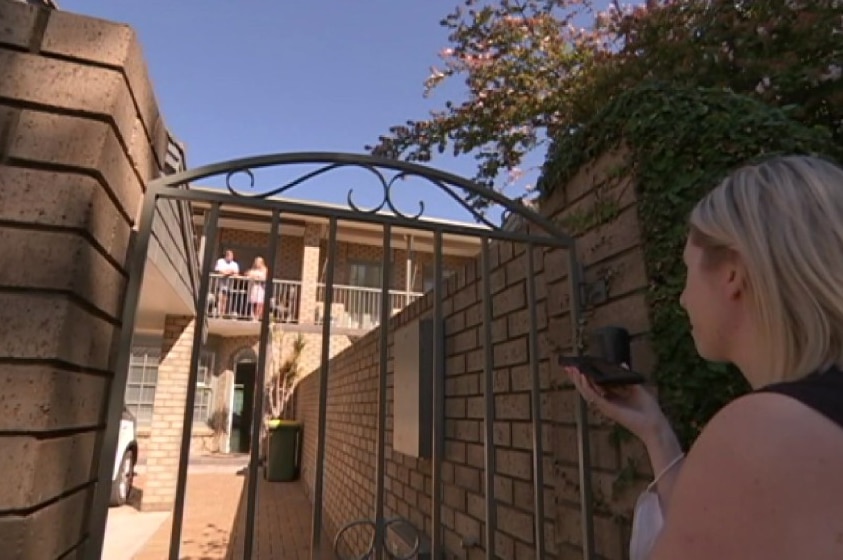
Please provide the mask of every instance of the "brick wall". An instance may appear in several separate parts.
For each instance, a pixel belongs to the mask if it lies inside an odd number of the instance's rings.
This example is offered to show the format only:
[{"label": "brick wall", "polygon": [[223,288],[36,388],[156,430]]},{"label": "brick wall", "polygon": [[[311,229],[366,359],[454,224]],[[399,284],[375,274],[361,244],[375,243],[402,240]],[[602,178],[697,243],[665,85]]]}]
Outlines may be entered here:
[{"label": "brick wall", "polygon": [[[656,362],[648,339],[649,316],[645,297],[648,283],[642,250],[633,182],[629,177],[610,187],[603,183],[625,156],[622,152],[604,154],[585,167],[566,185],[560,185],[543,207],[543,212],[556,220],[589,209],[594,202],[596,189],[604,199],[617,201],[618,216],[611,223],[580,234],[577,238],[579,259],[584,268],[584,281],[591,282],[601,279],[608,280],[608,301],[585,311],[584,318],[587,330],[610,325],[623,326],[630,331],[632,360],[635,369],[647,374]],[[643,447],[635,440],[618,442],[612,435],[611,425],[597,415],[590,413],[592,478],[594,496],[596,549],[603,558],[626,558],[632,505],[644,482],[640,475],[649,475],[649,465]],[[548,396],[549,419],[553,426],[550,443],[554,459],[556,539],[561,550],[573,552],[581,546],[575,412],[575,394],[567,385],[557,383]],[[548,268],[545,275],[549,343],[556,347],[570,348],[571,326],[568,314],[567,259],[548,254]],[[629,482],[616,484],[617,479],[631,475],[630,464],[639,475]]]},{"label": "brick wall", "polygon": [[147,448],[146,483],[142,499],[141,508],[148,511],[170,511],[175,500],[179,458],[190,368],[195,322],[192,317],[168,315],[165,320],[163,340],[156,387],[153,416]]},{"label": "brick wall", "polygon": [[[235,259],[243,273],[253,266],[251,260],[237,254],[236,248],[243,247],[267,250],[269,245],[269,237],[268,233],[225,228],[220,230],[216,254],[221,257],[224,250],[231,247],[235,248]],[[284,280],[297,281],[301,280],[303,248],[303,238],[289,235],[281,235],[279,241],[276,257],[275,278]],[[259,253],[267,262],[268,255]]]},{"label": "brick wall", "polygon": [[126,26],[5,0],[0,1],[0,254],[14,265],[0,268],[0,449],[0,476],[5,482],[0,489],[0,536],[5,558],[39,560],[71,556],[88,533],[89,514],[98,464],[98,448],[123,308],[128,240],[140,204],[144,183],[163,166],[167,137],[135,34]]},{"label": "brick wall", "polygon": [[[505,559],[528,558],[533,554],[533,476],[531,464],[532,436],[528,342],[528,314],[525,282],[527,267],[524,247],[506,242],[493,246],[491,284],[493,299],[494,388],[495,394],[494,440],[497,471],[494,480],[498,529],[495,538],[498,556]],[[484,539],[484,429],[482,293],[475,263],[447,282],[445,295],[446,339],[444,504],[443,517],[445,546],[453,554],[464,554],[460,545],[462,538]],[[564,252],[538,250],[535,255],[539,354],[542,392],[541,420],[543,427],[547,558],[580,558],[581,540],[574,394],[550,360],[554,348],[571,347],[571,331],[568,313],[567,261]],[[379,330],[375,330],[332,361],[328,391],[328,413],[325,476],[325,526],[331,534],[348,521],[373,515]],[[638,369],[647,371],[653,364],[646,338],[647,312],[643,298],[646,287],[632,188],[627,183],[613,191],[621,198],[621,216],[611,225],[583,234],[578,242],[587,280],[613,271],[608,301],[586,314],[588,329],[611,323],[623,325],[633,333],[633,360]],[[595,498],[595,532],[598,555],[609,560],[625,558],[627,517],[641,483],[615,484],[622,466],[634,459],[646,471],[642,448],[634,442],[612,443],[608,426],[592,415],[592,455]],[[392,427],[388,420],[386,436],[387,455],[386,514],[403,516],[430,535],[430,464],[392,451]],[[584,170],[545,205],[545,212],[556,217],[590,204],[596,184],[618,156],[609,155]],[[308,488],[313,488],[319,376],[310,376],[298,386],[296,412],[305,425],[303,477]],[[425,297],[394,318],[388,327],[388,410],[392,407],[393,330],[432,310],[431,298]],[[472,549],[468,558],[483,558],[482,550]]]}]

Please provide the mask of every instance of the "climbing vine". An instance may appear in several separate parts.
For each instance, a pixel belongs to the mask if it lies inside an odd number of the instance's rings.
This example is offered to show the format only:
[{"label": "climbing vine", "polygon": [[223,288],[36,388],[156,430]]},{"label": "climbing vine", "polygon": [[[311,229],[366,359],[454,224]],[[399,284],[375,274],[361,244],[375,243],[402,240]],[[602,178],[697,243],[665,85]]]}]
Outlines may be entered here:
[{"label": "climbing vine", "polygon": [[[557,137],[549,152],[538,188],[545,198],[556,188],[566,184],[582,166],[609,151],[625,148],[628,155],[625,169],[612,171],[636,178],[639,220],[649,283],[648,295],[652,340],[658,363],[653,377],[663,406],[684,445],[688,446],[715,412],[732,399],[749,390],[742,376],[731,366],[706,362],[697,355],[686,316],[679,304],[685,272],[681,257],[687,231],[687,217],[696,202],[739,164],[774,153],[819,154],[838,159],[842,151],[824,127],[809,128],[790,119],[787,109],[774,108],[743,96],[719,90],[672,87],[654,81],[622,93],[601,109],[587,126]],[[576,220],[581,227],[598,227],[614,220],[616,212],[597,212],[588,220]]]}]

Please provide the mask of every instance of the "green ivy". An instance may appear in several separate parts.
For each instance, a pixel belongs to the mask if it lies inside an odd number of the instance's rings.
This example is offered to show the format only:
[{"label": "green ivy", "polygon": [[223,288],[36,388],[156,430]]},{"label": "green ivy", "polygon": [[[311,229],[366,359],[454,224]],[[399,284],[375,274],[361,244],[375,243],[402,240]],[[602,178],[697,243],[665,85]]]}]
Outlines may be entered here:
[{"label": "green ivy", "polygon": [[[786,110],[771,107],[752,99],[728,92],[693,88],[678,88],[659,83],[649,83],[628,91],[609,102],[586,127],[557,137],[550,149],[538,187],[544,198],[555,188],[566,184],[583,165],[612,150],[624,147],[629,150],[625,172],[636,177],[639,216],[649,283],[648,297],[652,330],[651,336],[658,362],[654,375],[662,404],[685,447],[691,444],[707,421],[726,403],[749,390],[744,378],[731,366],[706,362],[696,354],[686,315],[678,303],[684,284],[684,268],[681,257],[687,231],[687,217],[696,202],[739,164],[776,153],[819,154],[838,160],[842,150],[834,142],[829,130],[822,127],[809,128],[790,119]],[[601,225],[612,222],[616,214],[609,213]]]}]

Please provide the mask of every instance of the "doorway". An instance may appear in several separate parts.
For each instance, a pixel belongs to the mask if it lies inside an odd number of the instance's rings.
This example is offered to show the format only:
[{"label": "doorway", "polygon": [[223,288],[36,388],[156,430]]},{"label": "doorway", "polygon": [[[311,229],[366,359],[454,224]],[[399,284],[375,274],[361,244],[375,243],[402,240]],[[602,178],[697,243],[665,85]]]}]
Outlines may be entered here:
[{"label": "doorway", "polygon": [[243,361],[237,363],[235,367],[231,411],[231,428],[229,432],[229,447],[230,453],[249,453],[251,443],[251,430],[254,405],[254,395],[256,363],[252,361]]}]

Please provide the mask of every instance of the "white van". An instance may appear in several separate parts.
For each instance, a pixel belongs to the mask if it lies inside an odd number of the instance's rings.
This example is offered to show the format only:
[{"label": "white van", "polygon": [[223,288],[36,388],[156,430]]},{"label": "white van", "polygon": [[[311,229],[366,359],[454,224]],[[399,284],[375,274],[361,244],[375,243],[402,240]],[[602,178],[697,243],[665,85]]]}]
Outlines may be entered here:
[{"label": "white van", "polygon": [[132,413],[124,406],[120,424],[120,429],[116,454],[116,460],[112,477],[111,495],[110,502],[112,506],[121,506],[125,504],[130,496],[135,475],[134,470],[138,456],[137,431],[137,422]]}]

